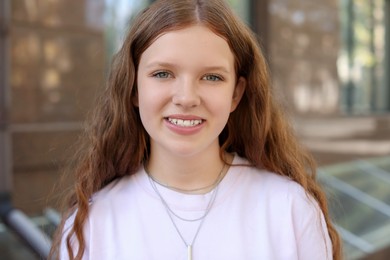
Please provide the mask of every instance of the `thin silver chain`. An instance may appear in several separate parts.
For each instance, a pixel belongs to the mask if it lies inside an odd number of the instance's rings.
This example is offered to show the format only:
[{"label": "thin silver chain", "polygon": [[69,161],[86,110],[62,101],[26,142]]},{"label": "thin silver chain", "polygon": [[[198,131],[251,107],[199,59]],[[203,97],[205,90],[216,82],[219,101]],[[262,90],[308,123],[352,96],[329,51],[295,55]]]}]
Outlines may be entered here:
[{"label": "thin silver chain", "polygon": [[[145,170],[148,174],[151,185],[154,190],[159,197],[166,210],[179,219],[188,222],[193,222],[201,220],[206,217],[206,216],[211,208],[216,196],[216,190],[218,189],[214,189],[213,192],[212,196],[206,208],[206,209],[205,213],[201,216],[197,218],[193,219],[188,219],[180,216],[171,209],[166,201],[158,190],[156,183],[149,173]],[[215,181],[216,187],[218,187],[218,185],[222,179],[221,177],[225,167],[224,163],[223,166],[219,174],[216,183]]]},{"label": "thin silver chain", "polygon": [[[205,219],[210,211],[214,203],[217,196],[220,180],[217,181],[211,198],[208,204],[204,215],[198,218],[194,219],[186,219],[177,215],[169,206],[161,194],[158,190],[156,184],[149,174],[148,174],[151,185],[154,190],[159,197],[174,227],[187,249],[192,247],[196,239],[203,224]],[[179,219],[184,220],[182,221],[192,222],[201,220],[194,236],[190,244],[188,244],[179,229],[173,217],[173,216],[177,217]],[[220,177],[225,167],[225,164],[224,164],[221,171],[220,175],[217,179],[221,179]]]},{"label": "thin silver chain", "polygon": [[219,183],[222,179],[221,177],[223,173],[224,167],[225,169],[225,164],[223,164],[223,166],[216,180],[211,184],[203,187],[192,189],[183,189],[165,184],[154,178],[148,171],[145,166],[145,171],[152,180],[159,185],[172,190],[175,191],[185,193],[189,193],[189,194],[203,190],[213,188],[219,184]]},{"label": "thin silver chain", "polygon": [[156,186],[156,185],[151,178],[149,178],[151,185],[154,190],[160,199],[165,208],[168,212],[170,216],[172,215],[176,217],[181,220],[188,222],[195,222],[204,219],[207,215],[209,211],[211,208],[216,196],[217,186],[213,191],[212,197],[211,198],[207,206],[205,213],[201,216],[197,218],[193,219],[188,219],[180,216],[171,209],[165,199],[164,199]]}]

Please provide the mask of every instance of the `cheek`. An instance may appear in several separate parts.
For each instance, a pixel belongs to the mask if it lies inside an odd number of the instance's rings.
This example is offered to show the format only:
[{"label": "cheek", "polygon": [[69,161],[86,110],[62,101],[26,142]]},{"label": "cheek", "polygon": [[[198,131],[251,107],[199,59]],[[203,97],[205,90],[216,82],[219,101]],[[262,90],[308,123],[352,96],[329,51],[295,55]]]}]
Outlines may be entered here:
[{"label": "cheek", "polygon": [[218,97],[213,98],[211,97],[208,102],[209,106],[208,105],[208,110],[211,111],[218,122],[218,124],[222,124],[224,125],[227,121],[229,117],[231,110],[231,106],[232,104],[229,99],[229,95],[224,98]]},{"label": "cheek", "polygon": [[203,96],[206,99],[204,103],[209,105],[209,109],[216,112],[217,113],[221,114],[221,116],[226,114],[228,115],[231,111],[231,110],[233,103],[233,91],[230,91],[230,87],[226,87],[226,89],[222,91],[206,91]]},{"label": "cheek", "polygon": [[152,111],[153,106],[150,106],[154,104],[152,102],[151,104],[151,99],[150,95],[142,85],[138,85],[140,86],[138,89],[138,102],[139,112],[142,120],[144,124],[144,122],[148,117]]},{"label": "cheek", "polygon": [[142,93],[140,93],[139,96],[138,101],[139,99],[139,111],[141,118],[141,119],[144,123],[145,119],[146,121],[152,117],[150,116],[152,116],[157,113],[157,109],[156,106],[157,106],[156,102],[153,102],[153,99],[146,95],[142,95]]},{"label": "cheek", "polygon": [[161,88],[157,88],[153,86],[146,81],[139,85],[138,92],[138,100],[139,104],[138,105],[141,118],[143,122],[149,121],[152,117],[161,116],[164,108],[167,103],[169,99],[167,95]]},{"label": "cheek", "polygon": [[153,103],[152,101],[155,100],[156,94],[156,93],[155,89],[152,88],[150,84],[147,80],[139,80],[138,83],[138,98],[140,109],[154,104]]}]

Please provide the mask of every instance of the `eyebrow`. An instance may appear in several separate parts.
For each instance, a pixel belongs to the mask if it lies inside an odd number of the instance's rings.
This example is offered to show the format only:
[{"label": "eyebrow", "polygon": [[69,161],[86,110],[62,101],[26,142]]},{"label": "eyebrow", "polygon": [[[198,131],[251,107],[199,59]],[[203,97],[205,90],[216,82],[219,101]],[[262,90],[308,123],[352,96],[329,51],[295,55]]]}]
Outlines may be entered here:
[{"label": "eyebrow", "polygon": [[[178,66],[173,63],[166,62],[162,62],[156,61],[158,62],[152,62],[147,65],[146,68],[161,67],[170,68],[174,68]],[[202,70],[205,70],[210,71],[208,70],[216,71],[220,71],[226,73],[230,73],[230,72],[225,66],[221,66],[215,65],[217,66],[206,66],[202,67]]]},{"label": "eyebrow", "polygon": [[175,65],[171,63],[165,62],[160,62],[156,61],[158,62],[152,62],[147,65],[146,68],[159,67],[175,67]]}]

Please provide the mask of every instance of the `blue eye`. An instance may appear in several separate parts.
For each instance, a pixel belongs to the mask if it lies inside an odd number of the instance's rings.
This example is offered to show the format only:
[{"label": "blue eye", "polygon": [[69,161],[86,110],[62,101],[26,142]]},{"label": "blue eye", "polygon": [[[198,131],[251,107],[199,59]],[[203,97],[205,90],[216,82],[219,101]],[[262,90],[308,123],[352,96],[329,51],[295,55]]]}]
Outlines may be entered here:
[{"label": "blue eye", "polygon": [[222,77],[217,75],[211,74],[207,75],[206,74],[203,78],[204,80],[211,81],[222,81],[223,79]]},{"label": "blue eye", "polygon": [[153,77],[160,78],[167,78],[171,77],[170,73],[165,71],[158,71],[160,72],[156,72],[152,74]]}]

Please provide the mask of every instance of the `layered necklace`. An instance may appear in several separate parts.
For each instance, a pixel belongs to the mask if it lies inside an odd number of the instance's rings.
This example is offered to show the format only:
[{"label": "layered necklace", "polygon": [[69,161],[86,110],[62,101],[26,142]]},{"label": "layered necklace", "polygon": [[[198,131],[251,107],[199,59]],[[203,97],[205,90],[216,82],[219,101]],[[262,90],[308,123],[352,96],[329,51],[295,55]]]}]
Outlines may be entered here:
[{"label": "layered necklace", "polygon": [[[159,182],[153,178],[149,172],[148,172],[145,167],[145,171],[148,175],[151,186],[155,192],[158,196],[168,215],[176,231],[180,237],[184,244],[187,249],[187,259],[192,260],[192,249],[201,228],[204,222],[214,203],[217,196],[219,184],[221,182],[223,174],[225,167],[225,163],[224,163],[220,172],[216,180],[210,185],[200,188],[189,190],[185,190],[175,187],[170,186]],[[188,219],[180,216],[171,209],[166,201],[158,189],[156,183],[171,190],[176,191],[187,193],[192,193],[198,191],[209,189],[213,189],[212,194],[203,215],[197,218]],[[182,234],[175,221],[174,217],[186,222],[193,222],[200,221],[195,233],[194,237],[190,243],[187,242]]]}]

